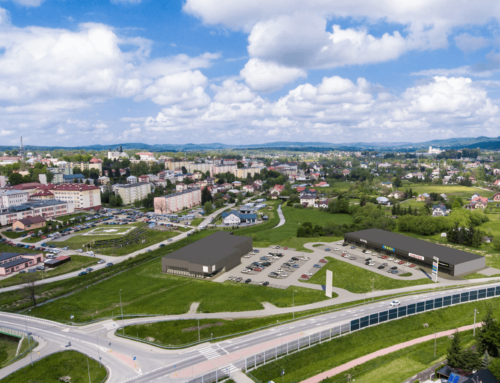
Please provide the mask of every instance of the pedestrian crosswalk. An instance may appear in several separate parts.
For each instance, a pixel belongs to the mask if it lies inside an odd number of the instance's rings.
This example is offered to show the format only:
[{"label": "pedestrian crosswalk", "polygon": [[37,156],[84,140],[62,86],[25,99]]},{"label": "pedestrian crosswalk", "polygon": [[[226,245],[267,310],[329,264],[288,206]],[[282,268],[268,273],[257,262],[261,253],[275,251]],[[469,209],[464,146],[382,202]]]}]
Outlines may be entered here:
[{"label": "pedestrian crosswalk", "polygon": [[226,374],[231,374],[235,372],[241,370],[238,368],[232,364],[231,364],[222,368],[223,372],[228,373]]},{"label": "pedestrian crosswalk", "polygon": [[218,352],[211,347],[205,347],[207,348],[200,349],[199,352],[209,360],[212,359],[222,356]]}]

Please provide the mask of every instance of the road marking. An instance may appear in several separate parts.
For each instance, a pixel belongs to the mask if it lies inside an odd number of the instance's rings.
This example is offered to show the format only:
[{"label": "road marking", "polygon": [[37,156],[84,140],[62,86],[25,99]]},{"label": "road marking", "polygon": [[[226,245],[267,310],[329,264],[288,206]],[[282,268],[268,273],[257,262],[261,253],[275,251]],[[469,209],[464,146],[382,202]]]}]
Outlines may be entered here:
[{"label": "road marking", "polygon": [[201,354],[207,358],[208,360],[216,358],[221,356],[218,352],[212,349],[212,347],[208,347],[203,349],[198,350]]}]

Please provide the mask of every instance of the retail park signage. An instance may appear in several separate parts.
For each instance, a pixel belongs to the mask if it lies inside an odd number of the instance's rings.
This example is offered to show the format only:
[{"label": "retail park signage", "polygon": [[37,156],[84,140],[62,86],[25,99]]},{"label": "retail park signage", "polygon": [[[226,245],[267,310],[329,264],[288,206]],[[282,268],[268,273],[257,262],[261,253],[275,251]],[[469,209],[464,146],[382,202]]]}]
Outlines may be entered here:
[{"label": "retail park signage", "polygon": [[360,239],[360,242],[367,243],[367,240],[363,239]]},{"label": "retail park signage", "polygon": [[383,245],[383,247],[382,245],[383,249],[388,250],[393,252],[396,250],[392,247],[388,247],[390,246]]},{"label": "retail park signage", "polygon": [[416,254],[410,253],[409,254],[410,257],[418,259],[423,261],[424,259],[424,257]]}]

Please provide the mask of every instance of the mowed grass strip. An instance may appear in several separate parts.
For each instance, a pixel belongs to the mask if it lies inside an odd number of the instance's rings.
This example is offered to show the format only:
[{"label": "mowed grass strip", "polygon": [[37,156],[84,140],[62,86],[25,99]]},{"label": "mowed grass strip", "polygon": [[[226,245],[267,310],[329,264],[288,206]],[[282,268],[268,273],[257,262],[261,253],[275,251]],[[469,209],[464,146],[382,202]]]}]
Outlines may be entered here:
[{"label": "mowed grass strip", "polygon": [[469,198],[476,193],[484,197],[492,198],[495,193],[494,191],[485,190],[473,187],[469,187],[460,185],[437,185],[429,184],[413,183],[409,183],[411,184],[404,185],[403,189],[411,188],[414,193],[422,194],[425,193],[429,194],[432,193],[445,194],[448,196],[454,196],[464,198]]},{"label": "mowed grass strip", "polygon": [[430,279],[426,278],[415,280],[403,280],[393,279],[348,263],[329,257],[325,257],[329,262],[322,267],[322,269],[312,276],[306,283],[310,283],[324,285],[326,284],[326,271],[331,270],[333,274],[333,286],[345,289],[354,293],[364,293],[371,292],[373,289],[378,290],[386,290],[433,283]]},{"label": "mowed grass strip", "polygon": [[91,382],[102,382],[108,373],[105,368],[100,366],[99,362],[86,356],[76,351],[63,351],[48,356],[35,362],[33,366],[29,365],[13,373],[2,379],[2,383],[18,383],[20,382],[33,383],[41,382],[46,383],[60,383],[59,378],[67,376],[71,378],[71,383],[85,383],[89,382],[89,370]]},{"label": "mowed grass strip", "polygon": [[0,368],[7,366],[12,359],[15,358],[18,346],[20,339],[16,337],[10,336],[4,334],[0,334]]},{"label": "mowed grass strip", "polygon": [[[63,264],[55,268],[48,268],[46,267],[45,271],[38,271],[34,274],[37,278],[37,280],[41,280],[44,278],[48,278],[68,273],[73,271],[78,270],[84,269],[93,265],[97,264],[99,259],[78,255],[71,255],[71,261]],[[17,274],[17,275],[0,280],[0,287],[6,287],[23,283],[23,279],[26,274]]]},{"label": "mowed grass strip", "polygon": [[[436,339],[436,356],[434,356],[434,340],[415,345],[384,356],[373,359],[341,374],[323,380],[324,383],[339,383],[345,380],[345,374],[351,374],[354,379],[359,383],[399,383],[445,360],[451,340],[447,337],[441,337]],[[461,332],[461,340],[464,347],[470,347],[474,342],[474,338],[471,330]]]},{"label": "mowed grass strip", "polygon": [[71,315],[75,315],[75,322],[83,322],[101,317],[106,317],[119,314],[119,294],[120,288],[124,315],[143,314],[180,314],[188,312],[192,302],[200,302],[199,311],[207,313],[212,312],[250,311],[263,309],[262,302],[268,302],[279,307],[292,307],[292,290],[295,290],[295,305],[298,306],[327,299],[322,291],[296,287],[290,288],[285,290],[253,285],[240,284],[231,282],[219,283],[182,277],[161,273],[161,259],[157,259],[122,273],[114,277],[67,297],[62,298],[31,310],[31,314],[41,317],[58,321],[68,321]]},{"label": "mowed grass strip", "polygon": [[[500,316],[500,298],[494,298],[486,300],[468,303],[423,313],[404,318],[367,328],[329,341],[290,355],[264,365],[252,371],[252,375],[264,382],[270,381],[281,382],[281,371],[285,368],[284,382],[288,383],[301,381],[325,371],[344,364],[360,357],[391,346],[440,331],[453,329],[473,323],[474,313],[474,307],[481,312],[486,312],[490,306],[495,317]],[[405,381],[402,377],[398,382]],[[424,327],[425,323],[429,327]]]}]

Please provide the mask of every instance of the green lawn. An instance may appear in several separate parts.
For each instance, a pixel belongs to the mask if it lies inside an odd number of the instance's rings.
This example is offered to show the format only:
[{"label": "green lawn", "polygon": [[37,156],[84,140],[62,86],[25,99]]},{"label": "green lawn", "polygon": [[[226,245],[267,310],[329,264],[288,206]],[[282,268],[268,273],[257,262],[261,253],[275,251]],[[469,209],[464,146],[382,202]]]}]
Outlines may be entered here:
[{"label": "green lawn", "polygon": [[348,263],[329,257],[325,257],[329,262],[322,267],[322,269],[312,276],[306,283],[320,284],[325,286],[326,280],[326,270],[331,270],[333,273],[333,286],[345,289],[354,293],[364,293],[371,292],[374,286],[374,290],[386,290],[433,283],[428,277],[416,280],[401,280],[393,279]]},{"label": "green lawn", "polygon": [[[67,221],[72,222],[71,219],[74,218],[86,218],[91,214],[87,213],[83,213],[76,213],[68,215],[56,217],[52,219],[59,221],[66,223]],[[72,220],[75,221],[77,220]]]},{"label": "green lawn", "polygon": [[329,223],[337,224],[352,223],[352,216],[345,214],[332,214],[314,209],[298,209],[287,206],[282,206],[282,210],[286,221],[285,225],[275,228],[279,221],[277,214],[273,209],[269,222],[254,226],[253,228],[235,230],[235,234],[240,235],[252,235],[255,247],[267,247],[271,245],[276,245],[287,246],[302,251],[311,252],[311,250],[305,249],[303,245],[310,242],[332,242],[338,240],[340,237],[296,238],[297,229],[303,222],[309,222],[323,226]]},{"label": "green lawn", "polygon": [[[119,256],[129,254],[136,251],[173,237],[180,233],[176,231],[170,231],[150,230],[148,229],[146,233],[146,241],[143,243],[138,243],[121,248],[100,248],[96,250],[99,253],[107,255],[114,255]],[[114,239],[126,237],[122,234],[98,235],[80,235],[96,229],[94,228],[91,229],[83,230],[76,235],[62,242],[54,242],[60,247],[66,246],[71,249],[80,249],[88,244],[90,244],[94,241]],[[129,229],[135,229],[141,225],[127,225],[126,227],[106,226],[99,228],[99,232],[103,233],[103,230],[109,229],[117,230],[122,233]]]},{"label": "green lawn", "polygon": [[21,382],[28,383],[36,383],[40,382],[47,383],[60,383],[59,377],[71,376],[71,383],[85,383],[89,382],[88,361],[90,370],[90,381],[99,383],[103,381],[107,375],[106,369],[100,366],[99,362],[86,356],[76,351],[62,351],[36,361],[33,366],[29,365],[13,373],[2,380],[2,383],[17,383]]},{"label": "green lawn", "polygon": [[295,305],[302,305],[327,299],[322,291],[294,287],[284,290],[229,282],[221,283],[186,278],[160,273],[161,259],[155,259],[141,266],[127,271],[96,285],[72,295],[36,308],[31,311],[33,315],[60,321],[67,321],[70,315],[75,315],[75,322],[83,322],[92,318],[106,317],[118,313],[119,298],[118,291],[122,289],[121,295],[124,315],[131,314],[180,314],[188,312],[192,302],[201,302],[198,311],[203,312],[227,312],[236,311],[259,310],[263,308],[262,302],[268,302],[279,307],[292,307],[292,290],[295,290]]},{"label": "green lawn", "polygon": [[[71,261],[67,262],[62,265],[52,269],[48,268],[45,269],[45,272],[39,271],[34,274],[39,281],[43,278],[48,278],[67,273],[77,270],[83,269],[91,266],[97,264],[98,260],[99,259],[78,255],[71,255]],[[23,279],[26,274],[17,274],[17,275],[7,278],[0,280],[0,287],[6,287],[14,285],[23,283]]]},{"label": "green lawn", "polygon": [[[335,383],[340,382],[345,378],[345,374],[351,374],[357,383],[399,383],[445,360],[451,340],[447,337],[439,337],[436,342],[436,356],[434,356],[434,340],[415,345],[381,357],[376,358],[370,361],[360,365],[344,373],[324,380],[325,383]],[[469,348],[474,342],[471,329],[470,331],[461,332],[462,345]]]},{"label": "green lawn", "polygon": [[3,334],[0,334],[0,369],[8,365],[16,355],[16,353],[20,339],[16,337]]},{"label": "green lawn", "polygon": [[191,225],[189,226],[193,226],[195,227],[199,225],[203,222],[204,218],[196,218],[191,221]]},{"label": "green lawn", "polygon": [[[325,371],[344,364],[352,360],[390,346],[437,332],[456,328],[473,323],[474,315],[474,307],[484,314],[488,308],[492,306],[494,316],[498,318],[500,314],[500,299],[496,298],[487,300],[468,303],[428,312],[367,328],[357,332],[329,341],[290,355],[264,365],[250,373],[262,382],[272,381],[281,382],[281,372],[284,368],[286,372],[284,379],[285,383],[299,382]],[[404,382],[404,376],[394,382]],[[391,370],[396,377],[397,370]],[[373,380],[363,380],[371,383]],[[403,372],[405,375],[410,372]],[[423,326],[428,323],[428,327]]]}]

